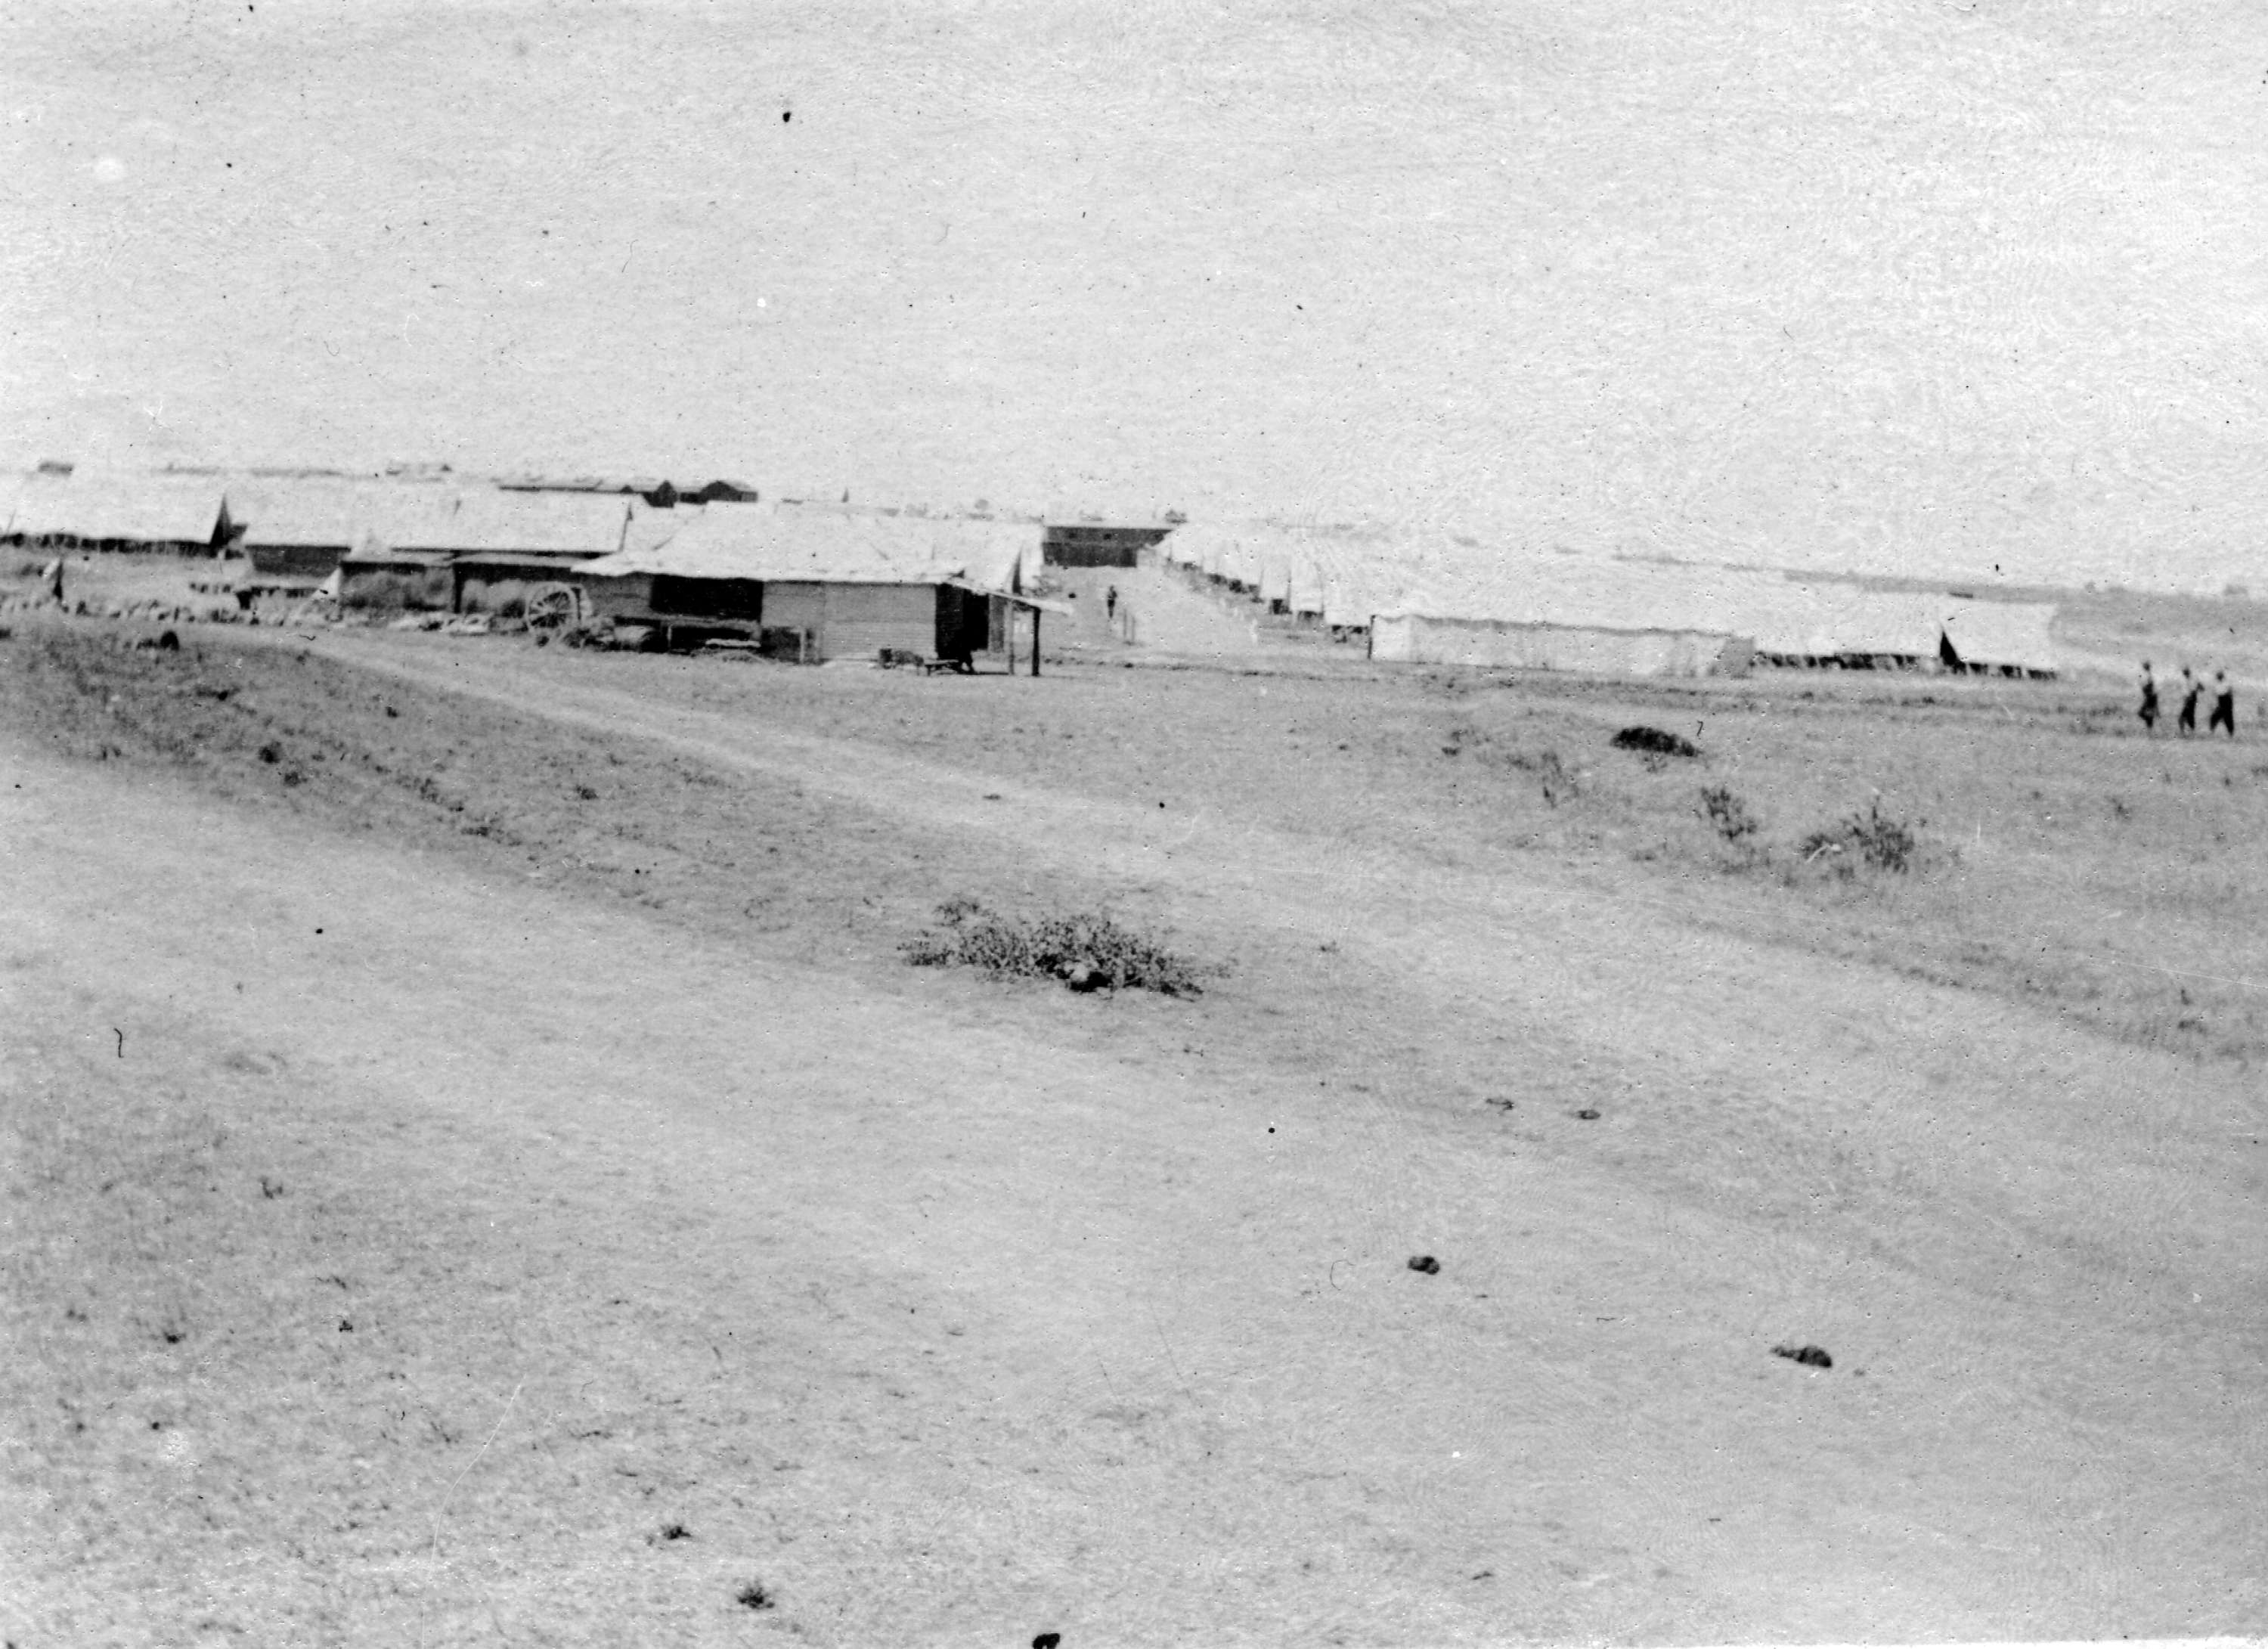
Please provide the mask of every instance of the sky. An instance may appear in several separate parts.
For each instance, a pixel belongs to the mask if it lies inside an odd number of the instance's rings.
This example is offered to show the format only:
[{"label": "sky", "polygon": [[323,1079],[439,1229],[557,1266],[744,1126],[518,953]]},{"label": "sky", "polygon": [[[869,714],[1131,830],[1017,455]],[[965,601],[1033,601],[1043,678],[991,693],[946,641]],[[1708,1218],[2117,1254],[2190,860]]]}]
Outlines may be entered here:
[{"label": "sky", "polygon": [[1384,523],[1489,557],[1628,553],[2031,584],[2268,592],[2268,17],[2258,0],[1662,0],[1414,4],[427,4],[14,0],[0,20],[0,464],[295,466],[743,479],[770,491],[891,504]]}]

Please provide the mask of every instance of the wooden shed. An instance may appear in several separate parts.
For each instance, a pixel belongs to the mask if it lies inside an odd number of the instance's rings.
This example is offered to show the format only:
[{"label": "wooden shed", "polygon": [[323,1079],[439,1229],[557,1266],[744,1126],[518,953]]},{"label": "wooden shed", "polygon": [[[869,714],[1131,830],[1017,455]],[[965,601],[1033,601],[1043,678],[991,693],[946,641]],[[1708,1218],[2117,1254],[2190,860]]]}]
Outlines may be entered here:
[{"label": "wooden shed", "polygon": [[596,561],[577,570],[592,617],[607,622],[653,625],[671,634],[741,636],[779,653],[812,662],[901,654],[974,662],[978,657],[1010,657],[1018,647],[1019,615],[1042,607],[1019,590],[1027,538],[1036,538],[1037,525],[876,516],[725,504],[709,506],[671,537]]},{"label": "wooden shed", "polygon": [[1085,521],[1079,522],[1049,521],[1045,526],[1041,554],[1044,564],[1069,568],[1132,568],[1141,564],[1145,555],[1174,530],[1173,524],[1109,524]]}]

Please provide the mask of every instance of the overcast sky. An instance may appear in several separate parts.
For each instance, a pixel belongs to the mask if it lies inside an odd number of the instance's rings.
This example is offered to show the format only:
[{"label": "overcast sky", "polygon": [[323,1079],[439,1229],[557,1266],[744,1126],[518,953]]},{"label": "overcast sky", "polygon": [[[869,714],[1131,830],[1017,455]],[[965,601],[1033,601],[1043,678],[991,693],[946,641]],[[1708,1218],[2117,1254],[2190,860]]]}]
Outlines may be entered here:
[{"label": "overcast sky", "polygon": [[1794,564],[2208,587],[2268,574],[2268,9],[2221,0],[1500,2],[1481,6],[432,5],[11,1],[0,35],[0,462],[295,464],[718,477],[868,500],[1379,519],[1476,536],[1484,554],[1628,549]]}]

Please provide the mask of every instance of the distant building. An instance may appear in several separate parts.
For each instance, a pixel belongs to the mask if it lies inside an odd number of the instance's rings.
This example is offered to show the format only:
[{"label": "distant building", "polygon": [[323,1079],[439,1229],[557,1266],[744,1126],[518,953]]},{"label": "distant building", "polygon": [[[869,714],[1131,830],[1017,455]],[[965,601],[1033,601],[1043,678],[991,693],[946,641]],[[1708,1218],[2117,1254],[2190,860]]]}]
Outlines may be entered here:
[{"label": "distant building", "polygon": [[2058,673],[2058,658],[2051,630],[2057,608],[2048,604],[1972,600],[1948,601],[1942,620],[1940,660],[1946,668],[1965,674],[1992,674],[2034,678],[2051,678]]},{"label": "distant building", "polygon": [[243,526],[237,545],[253,563],[249,587],[272,589],[314,588],[357,548],[386,542],[394,524],[434,511],[444,491],[432,482],[313,475],[243,476],[229,480],[226,490],[232,513]]},{"label": "distant building", "polygon": [[40,473],[23,478],[7,496],[5,540],[14,543],[77,548],[214,555],[229,546],[236,527],[218,478],[156,472],[99,472],[76,470],[67,474]]},{"label": "distant building", "polygon": [[1020,615],[1046,607],[1021,591],[1022,570],[1040,532],[1036,525],[850,514],[835,509],[711,504],[666,539],[584,565],[576,571],[593,617],[687,634],[743,637],[779,653],[814,662],[903,652],[937,659],[1012,655]]},{"label": "distant building", "polygon": [[1140,564],[1143,553],[1153,548],[1174,529],[1171,524],[1110,524],[1049,522],[1045,526],[1042,547],[1042,564],[1071,568],[1132,568]]},{"label": "distant building", "polygon": [[622,550],[634,503],[624,494],[522,490],[472,487],[404,490],[385,496],[389,510],[341,562],[342,601],[350,606],[487,612],[510,611],[539,585],[561,581],[572,568]]}]

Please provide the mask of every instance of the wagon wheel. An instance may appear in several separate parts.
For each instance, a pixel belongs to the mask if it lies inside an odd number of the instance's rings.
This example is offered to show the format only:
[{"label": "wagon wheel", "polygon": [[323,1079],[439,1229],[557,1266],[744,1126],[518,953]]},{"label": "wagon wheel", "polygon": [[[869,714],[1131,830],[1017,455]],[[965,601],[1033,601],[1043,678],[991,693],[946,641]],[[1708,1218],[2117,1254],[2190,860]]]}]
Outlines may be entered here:
[{"label": "wagon wheel", "polygon": [[580,594],[573,586],[563,584],[540,585],[530,592],[526,600],[526,620],[531,628],[544,629],[566,627],[578,622],[580,618]]}]

